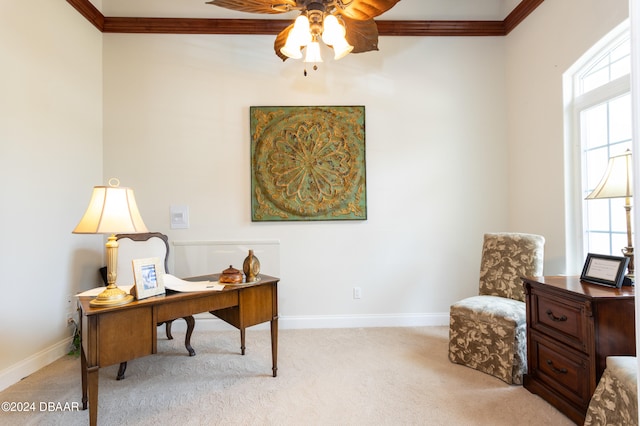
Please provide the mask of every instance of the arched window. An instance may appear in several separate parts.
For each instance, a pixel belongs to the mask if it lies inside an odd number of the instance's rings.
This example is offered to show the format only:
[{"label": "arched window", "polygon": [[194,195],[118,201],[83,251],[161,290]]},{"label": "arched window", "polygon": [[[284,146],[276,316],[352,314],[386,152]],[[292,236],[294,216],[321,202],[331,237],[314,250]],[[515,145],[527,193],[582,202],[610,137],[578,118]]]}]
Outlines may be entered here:
[{"label": "arched window", "polygon": [[629,24],[625,22],[592,48],[565,75],[565,124],[568,145],[567,156],[570,173],[567,182],[567,273],[579,273],[587,252],[622,256],[621,250],[627,246],[626,216],[624,207],[625,198],[585,200],[586,196],[594,189],[604,174],[610,157],[622,154],[631,147],[632,119],[630,85],[630,43]]}]

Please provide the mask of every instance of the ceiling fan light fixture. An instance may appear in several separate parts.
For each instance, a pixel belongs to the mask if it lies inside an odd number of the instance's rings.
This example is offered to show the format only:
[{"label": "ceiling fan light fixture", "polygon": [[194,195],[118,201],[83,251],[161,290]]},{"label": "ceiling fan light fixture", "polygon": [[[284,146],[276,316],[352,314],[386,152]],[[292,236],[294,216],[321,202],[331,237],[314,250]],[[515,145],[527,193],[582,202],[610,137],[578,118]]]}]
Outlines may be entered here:
[{"label": "ceiling fan light fixture", "polygon": [[319,41],[320,37],[326,45],[334,49],[335,59],[339,59],[352,52],[359,53],[378,50],[378,30],[374,19],[395,6],[400,0],[210,0],[205,3],[236,11],[251,13],[273,14],[286,13],[297,9],[301,14],[294,23],[288,25],[278,33],[273,46],[277,56],[284,61],[288,58],[300,59],[305,54],[304,62],[321,62]]}]

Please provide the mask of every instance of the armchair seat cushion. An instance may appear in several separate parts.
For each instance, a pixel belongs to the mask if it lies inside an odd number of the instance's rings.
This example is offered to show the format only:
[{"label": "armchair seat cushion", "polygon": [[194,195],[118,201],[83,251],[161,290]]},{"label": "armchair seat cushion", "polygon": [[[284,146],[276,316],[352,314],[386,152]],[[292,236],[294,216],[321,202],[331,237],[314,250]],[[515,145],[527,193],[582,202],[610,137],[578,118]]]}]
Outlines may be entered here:
[{"label": "armchair seat cushion", "polygon": [[466,298],[453,304],[450,309],[451,315],[466,317],[473,321],[479,321],[496,326],[509,327],[514,328],[526,323],[526,307],[525,303],[520,301],[496,296],[481,296],[483,295]]}]

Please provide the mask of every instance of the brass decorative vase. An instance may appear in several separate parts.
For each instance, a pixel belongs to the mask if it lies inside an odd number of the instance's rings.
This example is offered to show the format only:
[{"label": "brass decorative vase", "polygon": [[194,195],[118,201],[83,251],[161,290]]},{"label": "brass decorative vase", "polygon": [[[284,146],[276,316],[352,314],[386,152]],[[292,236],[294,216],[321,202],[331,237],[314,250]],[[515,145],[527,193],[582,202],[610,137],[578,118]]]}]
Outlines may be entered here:
[{"label": "brass decorative vase", "polygon": [[257,280],[257,277],[260,271],[260,263],[258,258],[254,255],[253,250],[249,250],[249,254],[245,259],[243,263],[243,271],[246,278],[245,282],[252,282]]}]

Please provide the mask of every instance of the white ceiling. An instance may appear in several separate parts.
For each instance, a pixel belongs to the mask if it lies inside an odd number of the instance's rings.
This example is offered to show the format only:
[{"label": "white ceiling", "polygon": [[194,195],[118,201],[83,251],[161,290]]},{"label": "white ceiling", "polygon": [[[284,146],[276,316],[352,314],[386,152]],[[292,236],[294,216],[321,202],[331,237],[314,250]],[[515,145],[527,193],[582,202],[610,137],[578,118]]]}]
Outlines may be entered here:
[{"label": "white ceiling", "polygon": [[[277,15],[251,14],[232,11],[205,3],[209,0],[90,0],[106,17],[158,17],[189,18],[254,19],[286,19],[290,16],[295,17],[297,12]],[[521,0],[402,0],[391,9],[376,19],[399,20],[502,20],[519,4]]]}]

